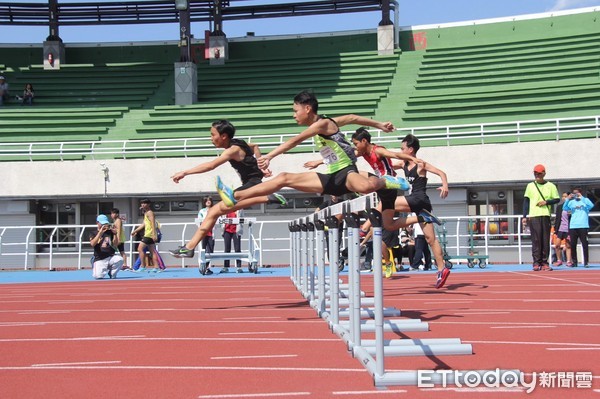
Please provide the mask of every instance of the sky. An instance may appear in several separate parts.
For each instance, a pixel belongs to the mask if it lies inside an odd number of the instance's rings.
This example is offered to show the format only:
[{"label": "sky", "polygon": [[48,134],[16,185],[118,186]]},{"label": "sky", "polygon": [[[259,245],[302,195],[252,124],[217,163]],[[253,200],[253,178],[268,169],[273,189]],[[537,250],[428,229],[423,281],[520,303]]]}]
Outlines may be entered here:
[{"label": "sky", "polygon": [[[564,10],[586,7],[600,7],[600,0],[399,0],[399,25],[403,27],[506,17]],[[369,29],[375,29],[381,18],[380,12],[343,14],[328,16],[316,16],[289,18],[264,19],[224,22],[223,28],[228,38],[244,37],[247,32],[254,32],[256,36],[264,36]],[[64,43],[158,41],[177,40],[179,29],[178,24],[153,24],[149,25],[112,25],[104,26],[60,27],[59,33]],[[0,25],[0,43],[42,43],[49,33],[47,27],[15,26]],[[203,31],[209,29],[208,23],[193,23],[191,29],[196,38],[203,38]],[[247,0],[243,5],[291,2],[287,0],[272,1],[264,0]],[[41,0],[18,0],[19,3],[45,3]],[[59,0],[59,3],[84,2],[88,0]]]}]

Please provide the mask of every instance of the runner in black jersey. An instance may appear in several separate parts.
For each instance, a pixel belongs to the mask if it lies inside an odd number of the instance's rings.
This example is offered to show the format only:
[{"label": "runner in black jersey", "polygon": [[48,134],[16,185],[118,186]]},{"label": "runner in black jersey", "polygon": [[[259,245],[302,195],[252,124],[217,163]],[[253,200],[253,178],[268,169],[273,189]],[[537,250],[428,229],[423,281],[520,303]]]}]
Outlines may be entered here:
[{"label": "runner in black jersey", "polygon": [[[236,191],[245,190],[262,182],[262,178],[270,176],[270,171],[258,168],[257,159],[261,154],[257,144],[249,144],[242,140],[233,138],[235,134],[235,128],[228,120],[220,120],[213,123],[211,129],[211,141],[215,147],[225,149],[221,155],[210,161],[198,165],[188,170],[178,172],[171,177],[176,184],[187,175],[209,172],[228,161],[240,177],[242,184]],[[174,257],[193,257],[195,248],[214,226],[219,216],[224,215],[235,210],[246,208],[255,205],[267,202],[285,204],[287,200],[278,194],[273,194],[253,198],[237,203],[234,208],[227,207],[221,202],[214,206],[210,207],[208,213],[190,241],[185,245],[170,251]]]},{"label": "runner in black jersey", "polygon": [[[404,212],[413,212],[417,214],[427,214],[431,216],[435,223],[440,224],[438,219],[431,215],[432,207],[430,200],[426,192],[427,180],[427,172],[438,175],[442,181],[442,185],[438,188],[441,198],[446,198],[448,194],[448,183],[446,173],[430,164],[431,163],[415,163],[412,161],[401,161],[394,167],[403,169],[405,173],[406,178],[411,185],[411,191],[408,196],[398,197],[395,202],[395,211]],[[436,288],[441,288],[445,283],[450,273],[450,269],[446,268],[441,246],[437,239],[433,225],[429,223],[420,223],[427,242],[429,245],[435,257],[438,271],[436,284]],[[416,157],[417,152],[420,147],[419,139],[410,133],[402,141],[402,152]],[[384,226],[388,229],[394,230],[402,226],[400,221],[393,220],[393,211],[383,211]]]}]

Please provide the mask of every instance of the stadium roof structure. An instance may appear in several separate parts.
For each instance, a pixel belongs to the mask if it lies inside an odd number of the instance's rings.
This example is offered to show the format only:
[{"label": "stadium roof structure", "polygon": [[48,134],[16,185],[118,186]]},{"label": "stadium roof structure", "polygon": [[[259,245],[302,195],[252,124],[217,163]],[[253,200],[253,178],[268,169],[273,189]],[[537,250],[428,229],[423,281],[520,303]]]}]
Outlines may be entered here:
[{"label": "stadium roof structure", "polygon": [[[115,3],[97,2],[84,2],[59,4],[58,0],[41,3],[28,3],[0,2],[0,25],[49,25],[51,17],[58,25],[103,25],[173,23],[180,21],[180,15],[173,0],[127,1]],[[215,9],[220,8],[222,12],[222,21],[235,20],[269,18],[381,11],[383,16],[382,24],[386,25],[391,23],[386,19],[394,2],[390,0],[338,0],[299,2],[289,2],[277,4],[243,5],[246,0],[188,0],[190,22],[208,22],[214,19]]]}]

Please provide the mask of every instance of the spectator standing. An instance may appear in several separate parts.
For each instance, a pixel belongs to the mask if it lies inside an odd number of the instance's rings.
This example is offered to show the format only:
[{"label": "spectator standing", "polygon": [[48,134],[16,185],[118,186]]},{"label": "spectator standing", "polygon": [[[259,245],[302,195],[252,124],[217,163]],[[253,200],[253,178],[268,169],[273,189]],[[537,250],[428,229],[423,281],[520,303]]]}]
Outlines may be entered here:
[{"label": "spectator standing", "polygon": [[[142,267],[147,264],[145,257],[148,255],[152,257],[152,262],[155,267],[160,264],[155,246],[158,241],[157,222],[154,213],[151,209],[152,202],[148,199],[142,199],[140,202],[140,209],[144,214],[144,218],[142,224],[132,231],[131,236],[135,236],[139,232],[143,231],[143,237],[138,246],[138,252]],[[148,250],[148,254],[146,254],[146,249]]]},{"label": "spectator standing", "polygon": [[120,212],[118,208],[113,208],[111,211],[111,219],[112,217],[115,232],[116,232],[119,243],[117,247],[119,251],[120,255],[123,259],[123,264],[122,269],[125,270],[130,269],[127,265],[127,258],[125,250],[125,234],[122,220],[120,216]]},{"label": "spectator standing", "polygon": [[[431,252],[428,245],[423,231],[419,224],[414,224],[414,244],[415,246],[414,255],[411,261],[411,270],[415,269],[424,270],[431,270],[432,264]],[[423,265],[420,263],[424,257]]]},{"label": "spectator standing", "polygon": [[[201,242],[202,248],[206,254],[210,254],[214,252],[215,241],[214,240],[214,224],[213,224],[202,239]],[[212,199],[209,195],[203,198],[202,205],[203,206],[200,210],[197,217],[197,222],[198,226],[200,226],[208,214],[210,209],[214,204]],[[209,275],[214,274],[210,268],[210,262],[207,262],[206,267],[206,272],[205,274]]]},{"label": "spectator standing", "polygon": [[550,253],[550,238],[552,205],[557,204],[560,200],[557,188],[553,183],[545,180],[546,172],[544,165],[539,164],[535,166],[533,171],[535,180],[527,185],[524,195],[523,212],[524,212],[522,222],[525,226],[529,226],[531,233],[533,267],[533,271],[550,271],[554,270],[549,266],[548,260]]},{"label": "spectator standing", "polygon": [[4,76],[0,75],[0,106],[3,106],[6,101],[8,101],[10,93],[9,92],[9,86],[7,82],[6,81]]},{"label": "spectator standing", "polygon": [[[224,253],[231,253],[232,241],[234,250],[237,253],[241,252],[241,236],[243,233],[243,225],[239,223],[229,223],[225,222],[223,226]],[[242,210],[228,212],[224,217],[226,219],[242,218]],[[224,266],[222,272],[229,272],[230,261],[229,259],[224,259]],[[241,260],[236,258],[237,273],[242,273]]]},{"label": "spectator standing", "polygon": [[554,244],[556,259],[554,266],[562,266],[563,252],[562,246],[564,242],[564,250],[566,257],[567,265],[572,264],[570,240],[569,237],[569,220],[570,216],[568,211],[564,209],[564,204],[567,200],[571,192],[564,192],[562,195],[562,202],[557,206],[555,214],[556,214],[554,228]]},{"label": "spectator standing", "polygon": [[116,277],[123,264],[123,258],[116,254],[116,248],[119,243],[118,238],[113,225],[112,227],[106,215],[101,214],[97,216],[97,231],[92,233],[89,238],[90,244],[94,250],[94,255],[92,265],[92,274],[95,279],[103,279],[107,274],[111,280]]},{"label": "spectator standing", "polygon": [[571,244],[571,253],[572,263],[566,263],[570,267],[578,267],[577,248],[578,238],[581,242],[583,251],[583,263],[584,267],[589,267],[588,233],[589,229],[589,213],[594,205],[588,198],[582,196],[580,188],[574,188],[564,204],[563,209],[571,213],[569,225],[569,233]]}]

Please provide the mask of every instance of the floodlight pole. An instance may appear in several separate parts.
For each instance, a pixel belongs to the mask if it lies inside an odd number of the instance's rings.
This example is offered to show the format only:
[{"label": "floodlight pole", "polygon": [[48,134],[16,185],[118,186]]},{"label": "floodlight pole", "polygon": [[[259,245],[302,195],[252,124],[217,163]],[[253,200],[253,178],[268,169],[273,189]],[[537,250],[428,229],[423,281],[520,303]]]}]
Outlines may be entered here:
[{"label": "floodlight pole", "polygon": [[392,25],[392,22],[390,18],[390,0],[382,0],[381,6],[382,12],[382,19],[379,24],[379,26]]},{"label": "floodlight pole", "polygon": [[46,39],[46,41],[62,41],[59,36],[59,20],[58,15],[59,11],[58,4],[58,0],[48,0],[49,10],[49,35]]}]

